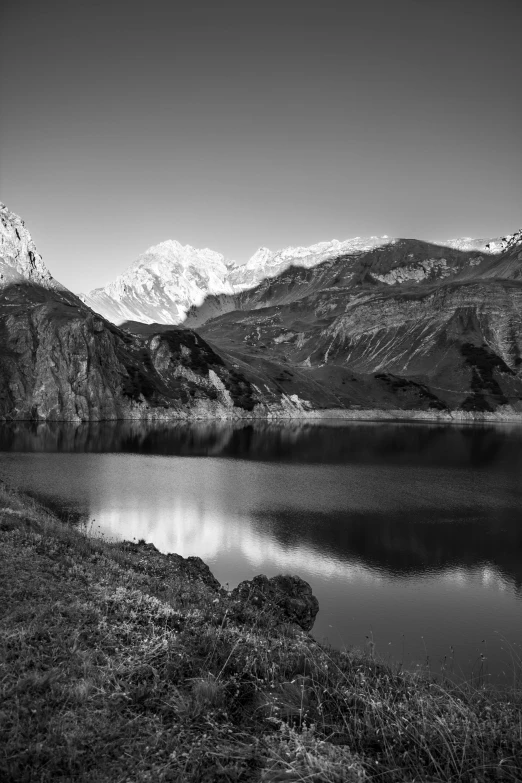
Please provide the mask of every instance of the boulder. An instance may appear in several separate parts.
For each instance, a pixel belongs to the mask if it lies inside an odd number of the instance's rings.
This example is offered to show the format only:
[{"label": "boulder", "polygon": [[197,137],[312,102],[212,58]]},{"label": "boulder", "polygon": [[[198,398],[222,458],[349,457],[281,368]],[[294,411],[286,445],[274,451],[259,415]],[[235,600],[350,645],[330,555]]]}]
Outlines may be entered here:
[{"label": "boulder", "polygon": [[307,632],[312,629],[319,607],[318,599],[312,594],[311,586],[297,575],[279,575],[269,579],[264,575],[259,575],[250,580],[242,582],[231,592],[231,598],[254,606],[260,609],[274,611],[280,621],[294,623]]}]

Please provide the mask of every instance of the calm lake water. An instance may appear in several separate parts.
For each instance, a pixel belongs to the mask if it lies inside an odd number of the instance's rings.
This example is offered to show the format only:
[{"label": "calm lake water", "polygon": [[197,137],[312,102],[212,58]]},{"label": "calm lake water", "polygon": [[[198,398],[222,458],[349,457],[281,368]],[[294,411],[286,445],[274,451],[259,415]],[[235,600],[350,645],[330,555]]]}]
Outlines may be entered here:
[{"label": "calm lake water", "polygon": [[0,427],[0,478],[34,494],[72,522],[83,521],[113,539],[147,539],[162,551],[201,556],[222,584],[234,585],[257,574],[297,573],[308,581],[321,604],[313,634],[337,646],[364,647],[370,637],[381,657],[457,673],[509,684],[522,654],[522,428],[517,426],[452,426],[376,423],[332,423],[148,425],[127,422],[89,425],[13,424]]}]

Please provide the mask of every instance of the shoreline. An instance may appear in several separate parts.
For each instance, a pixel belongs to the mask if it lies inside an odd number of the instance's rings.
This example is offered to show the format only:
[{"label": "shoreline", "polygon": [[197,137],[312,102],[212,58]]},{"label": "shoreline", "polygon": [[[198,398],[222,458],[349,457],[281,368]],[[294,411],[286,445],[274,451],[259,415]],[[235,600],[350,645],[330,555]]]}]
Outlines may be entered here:
[{"label": "shoreline", "polygon": [[20,422],[26,422],[35,424],[56,423],[80,424],[134,421],[152,423],[211,421],[235,422],[266,421],[271,422],[299,420],[306,421],[336,420],[376,422],[380,421],[395,422],[421,422],[450,424],[501,423],[522,423],[522,412],[508,411],[500,411],[474,413],[461,410],[438,412],[392,409],[388,410],[378,409],[319,409],[307,410],[302,408],[293,410],[253,412],[219,412],[205,411],[183,412],[173,411],[169,413],[152,411],[143,412],[139,415],[103,418],[30,418],[0,417],[0,423],[5,424]]},{"label": "shoreline", "polygon": [[459,684],[423,673],[404,672],[401,665],[382,662],[369,649],[337,651],[319,642],[267,605],[261,606],[250,588],[240,595],[221,589],[203,560],[163,554],[143,542],[110,543],[72,530],[31,499],[1,483],[0,488],[0,593],[3,718],[0,724],[0,775],[4,781],[122,781],[236,781],[241,782],[293,780],[402,783],[406,781],[512,781],[522,778],[522,690],[519,685],[503,693],[487,689],[483,683]]}]

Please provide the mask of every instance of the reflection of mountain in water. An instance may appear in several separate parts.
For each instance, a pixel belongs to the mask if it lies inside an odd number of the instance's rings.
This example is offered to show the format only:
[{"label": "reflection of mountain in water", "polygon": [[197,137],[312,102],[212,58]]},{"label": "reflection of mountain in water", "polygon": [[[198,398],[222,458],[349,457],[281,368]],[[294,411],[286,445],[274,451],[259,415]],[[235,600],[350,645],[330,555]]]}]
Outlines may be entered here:
[{"label": "reflection of mountain in water", "polygon": [[[205,554],[213,556],[219,548],[240,545],[248,559],[263,548],[274,549],[270,556],[294,569],[304,553],[318,564],[359,565],[393,577],[408,577],[452,571],[458,567],[470,572],[489,564],[520,590],[522,586],[522,527],[519,520],[520,499],[519,486],[522,464],[522,427],[350,423],[342,426],[296,422],[285,424],[258,422],[252,424],[208,423],[152,425],[136,422],[74,424],[16,422],[0,428],[0,450],[15,452],[63,452],[225,457],[239,460],[232,473],[221,460],[213,461],[214,490],[200,488],[210,480],[210,463],[192,462],[177,467],[176,489],[166,461],[136,463],[130,487],[128,476],[109,475],[93,456],[96,488],[91,504],[97,520],[104,518],[109,526],[141,537],[144,524],[151,540],[161,540],[161,526],[178,538],[168,544],[192,549],[190,542],[204,538],[209,548]],[[52,505],[52,488],[46,484],[47,475],[35,491]],[[72,495],[58,502],[70,515]],[[82,484],[90,481],[85,473],[75,477]],[[265,463],[263,471],[255,470],[254,461]],[[285,463],[285,468],[274,468],[273,462]]]},{"label": "reflection of mountain in water", "polygon": [[285,423],[255,422],[250,424],[212,421],[208,422],[153,424],[138,421],[85,423],[79,424],[52,422],[43,423],[17,422],[3,425],[0,429],[0,451],[105,452],[191,456],[217,456],[266,461],[280,460],[301,463],[323,463],[394,464],[477,468],[503,463],[522,468],[522,427],[515,425],[448,425],[343,422],[319,423],[295,421]]},{"label": "reflection of mountain in water", "polygon": [[[471,572],[490,564],[505,581],[514,583],[515,589],[522,590],[522,527],[517,516],[509,511],[502,512],[493,519],[478,519],[465,509],[459,509],[452,519],[438,519],[436,523],[418,518],[410,513],[375,515],[351,513],[347,515],[317,513],[305,519],[294,511],[279,510],[276,517],[270,513],[272,534],[283,548],[300,546],[343,561],[356,562],[365,567],[395,578],[415,577],[460,569]],[[262,511],[255,514],[260,522],[264,521]]]}]

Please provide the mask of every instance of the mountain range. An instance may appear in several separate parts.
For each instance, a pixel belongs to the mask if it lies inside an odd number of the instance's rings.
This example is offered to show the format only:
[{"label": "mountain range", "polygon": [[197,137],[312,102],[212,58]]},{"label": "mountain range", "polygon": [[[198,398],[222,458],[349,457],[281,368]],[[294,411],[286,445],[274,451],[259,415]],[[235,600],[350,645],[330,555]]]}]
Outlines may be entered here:
[{"label": "mountain range", "polygon": [[197,250],[170,240],[150,248],[110,285],[77,297],[51,278],[21,219],[2,206],[0,210],[0,370],[0,415],[6,418],[63,419],[311,416],[515,419],[522,417],[522,231],[503,238],[459,239],[437,243],[411,239],[376,237],[327,242],[274,252],[262,247],[242,266],[209,249]]},{"label": "mountain range", "polygon": [[274,252],[262,247],[244,264],[240,265],[209,249],[197,249],[170,239],[148,249],[120,276],[103,288],[99,288],[80,296],[83,302],[116,324],[122,324],[129,320],[172,325],[183,323],[194,308],[200,308],[209,296],[230,295],[252,288],[269,278],[274,278],[292,266],[310,268],[339,255],[365,252],[388,239],[373,237],[364,239],[356,238],[342,242],[336,240],[316,244],[309,247],[290,247]]}]

